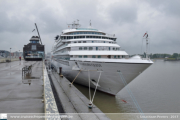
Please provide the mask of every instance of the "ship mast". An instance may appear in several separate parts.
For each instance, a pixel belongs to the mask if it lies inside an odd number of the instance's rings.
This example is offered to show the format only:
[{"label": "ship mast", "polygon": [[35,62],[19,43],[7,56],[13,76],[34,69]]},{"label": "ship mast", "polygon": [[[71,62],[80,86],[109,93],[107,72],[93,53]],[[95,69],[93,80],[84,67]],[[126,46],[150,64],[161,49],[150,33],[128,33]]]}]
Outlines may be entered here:
[{"label": "ship mast", "polygon": [[[146,32],[143,37],[143,40],[145,36],[146,38],[145,37],[146,41],[146,45],[145,58],[148,59],[148,43],[149,45],[148,40],[149,39],[148,36],[147,32]],[[142,42],[143,42],[143,41],[142,40]]]},{"label": "ship mast", "polygon": [[78,29],[76,28],[80,27],[79,20],[77,18],[77,22],[75,21],[71,24],[67,24],[68,26],[72,26],[72,29]]},{"label": "ship mast", "polygon": [[147,33],[146,40],[146,59],[148,59],[148,35]]}]

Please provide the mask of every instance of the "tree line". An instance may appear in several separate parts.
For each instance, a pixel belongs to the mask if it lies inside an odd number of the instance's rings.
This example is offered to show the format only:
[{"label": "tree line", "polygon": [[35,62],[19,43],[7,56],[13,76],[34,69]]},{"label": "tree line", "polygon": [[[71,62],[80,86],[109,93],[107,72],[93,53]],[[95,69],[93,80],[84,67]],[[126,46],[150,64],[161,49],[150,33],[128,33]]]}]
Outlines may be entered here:
[{"label": "tree line", "polygon": [[171,54],[173,55],[169,54],[151,54],[149,55],[151,59],[158,58],[167,58],[165,57],[169,58],[173,58],[177,59],[180,58],[180,54],[176,53]]}]

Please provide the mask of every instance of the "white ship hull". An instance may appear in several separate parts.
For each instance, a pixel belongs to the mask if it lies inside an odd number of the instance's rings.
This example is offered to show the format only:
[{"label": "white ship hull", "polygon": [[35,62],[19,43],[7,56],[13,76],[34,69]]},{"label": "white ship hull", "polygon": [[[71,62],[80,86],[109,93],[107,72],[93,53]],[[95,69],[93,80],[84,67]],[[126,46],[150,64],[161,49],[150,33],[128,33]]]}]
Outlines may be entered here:
[{"label": "white ship hull", "polygon": [[[96,62],[92,62],[74,61],[67,61],[62,64],[62,62],[58,60],[59,61],[52,60],[52,64],[57,68],[55,69],[59,70],[59,67],[62,67],[62,72],[65,77],[69,80],[71,81],[74,80],[74,79],[79,72],[80,72],[80,73],[75,81],[75,83],[77,83],[85,86],[89,86],[89,78],[88,71],[89,69],[90,77],[90,83],[91,88],[95,88],[95,86],[98,83],[98,87],[96,88],[99,90],[112,95],[116,95],[121,89],[125,87],[124,81],[121,78],[122,75],[127,83],[128,84],[129,83],[136,77],[152,64],[153,63],[122,63],[118,62],[114,63]],[[101,70],[101,76],[99,82],[99,84],[98,81],[99,75]],[[121,76],[120,71],[122,74]]]},{"label": "white ship hull", "polygon": [[[55,37],[55,43],[52,50],[52,58],[53,58],[52,62],[58,71],[61,66],[62,70],[62,73],[68,80],[73,81],[76,77],[75,82],[89,87],[89,82],[91,87],[92,88],[96,88],[101,91],[114,95],[115,95],[123,88],[153,63],[148,57],[147,54],[148,53],[146,50],[146,58],[142,58],[141,56],[137,55],[129,58],[129,55],[117,44],[115,34],[108,34],[100,30],[92,28],[90,23],[90,28],[79,28],[79,21],[67,25],[72,25],[72,29],[63,30],[61,34]],[[148,36],[145,32],[146,38],[146,46],[148,46]],[[77,74],[78,76],[76,79]]]}]

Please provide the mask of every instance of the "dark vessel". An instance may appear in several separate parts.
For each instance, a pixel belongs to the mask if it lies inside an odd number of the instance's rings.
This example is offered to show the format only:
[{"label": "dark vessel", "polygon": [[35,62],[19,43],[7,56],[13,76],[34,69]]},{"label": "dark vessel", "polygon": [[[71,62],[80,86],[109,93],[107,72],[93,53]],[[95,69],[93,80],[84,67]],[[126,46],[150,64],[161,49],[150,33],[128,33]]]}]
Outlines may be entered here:
[{"label": "dark vessel", "polygon": [[40,44],[40,41],[38,36],[32,36],[31,40],[30,38],[30,43],[26,45],[24,45],[23,50],[23,56],[26,61],[34,61],[43,60],[44,58],[44,45]]},{"label": "dark vessel", "polygon": [[[23,56],[26,61],[34,61],[43,60],[44,58],[45,52],[44,45],[42,45],[41,37],[40,36],[37,25],[36,24],[35,22],[36,29],[38,34],[38,36],[32,36],[31,40],[30,38],[30,43],[26,45],[24,45],[23,50]],[[33,32],[35,30],[34,28]],[[41,45],[40,43],[41,41]]]}]

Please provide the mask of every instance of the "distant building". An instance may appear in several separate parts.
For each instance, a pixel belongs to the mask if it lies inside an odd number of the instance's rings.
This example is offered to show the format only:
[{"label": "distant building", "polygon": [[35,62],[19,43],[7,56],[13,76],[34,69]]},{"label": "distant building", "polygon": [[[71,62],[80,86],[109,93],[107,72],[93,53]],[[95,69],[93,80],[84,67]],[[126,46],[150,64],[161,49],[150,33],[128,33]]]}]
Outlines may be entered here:
[{"label": "distant building", "polygon": [[15,51],[17,52],[12,52],[11,55],[12,56],[16,58],[18,57],[22,57],[23,53],[21,52]]},{"label": "distant building", "polygon": [[[10,56],[10,52],[5,50],[0,50],[0,56],[6,58]],[[21,56],[21,58],[23,53],[21,52],[15,51],[17,52],[11,52],[11,57],[16,58]]]},{"label": "distant building", "polygon": [[10,52],[5,50],[0,50],[0,56],[6,58],[9,56],[10,56]]}]

